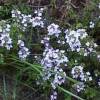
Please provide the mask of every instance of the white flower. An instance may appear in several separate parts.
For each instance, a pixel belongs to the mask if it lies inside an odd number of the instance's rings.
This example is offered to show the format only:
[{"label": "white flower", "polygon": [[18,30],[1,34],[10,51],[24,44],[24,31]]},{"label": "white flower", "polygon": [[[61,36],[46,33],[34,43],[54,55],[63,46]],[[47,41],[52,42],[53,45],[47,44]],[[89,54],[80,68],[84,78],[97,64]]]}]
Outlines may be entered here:
[{"label": "white flower", "polygon": [[65,31],[65,35],[66,43],[68,43],[72,51],[76,51],[79,52],[81,47],[81,44],[80,39],[82,39],[86,37],[87,35],[85,31],[85,29],[78,29],[77,31],[71,30],[67,30]]},{"label": "white flower", "polygon": [[98,84],[100,87],[100,79],[98,79]]},{"label": "white flower", "polygon": [[0,39],[0,46],[3,46],[5,42],[5,41],[1,39],[1,36]]},{"label": "white flower", "polygon": [[95,48],[98,47],[98,46],[95,42],[94,45]]},{"label": "white flower", "polygon": [[100,4],[99,2],[98,8],[100,9]]},{"label": "white flower", "polygon": [[24,47],[20,49],[18,53],[19,54],[19,58],[23,59],[22,60],[26,59],[26,58],[30,53],[28,48]]},{"label": "white flower", "polygon": [[84,75],[83,72],[83,67],[81,66],[75,66],[74,68],[73,66],[71,73],[73,77],[74,78],[78,78],[79,77],[83,79]]},{"label": "white flower", "polygon": [[49,100],[57,100],[57,92],[55,90],[51,96],[51,99]]},{"label": "white flower", "polygon": [[88,42],[87,41],[86,46],[90,46],[90,43]]},{"label": "white flower", "polygon": [[11,25],[10,24],[6,24],[6,27],[10,29],[11,27]]},{"label": "white flower", "polygon": [[81,91],[85,90],[85,86],[83,82],[79,82],[76,84],[74,84],[74,86],[77,92],[81,92]]},{"label": "white flower", "polygon": [[53,23],[51,24],[47,27],[48,33],[48,35],[55,35],[57,38],[61,32],[58,25]]},{"label": "white flower", "polygon": [[51,84],[53,89],[56,89],[57,85],[60,85],[65,82],[66,73],[64,72],[63,71],[61,68],[55,67],[54,72],[56,73],[54,77],[54,79]]},{"label": "white flower", "polygon": [[18,10],[17,9],[17,14],[20,15],[22,13]]},{"label": "white flower", "polygon": [[90,26],[90,28],[94,28],[95,25],[94,22],[91,21],[90,24],[89,28]]},{"label": "white flower", "polygon": [[90,75],[90,72],[86,72],[86,75]]},{"label": "white flower", "polygon": [[88,81],[92,81],[92,77],[90,73],[91,72],[86,72],[85,74],[84,72],[84,77],[83,81],[86,81],[84,82]]},{"label": "white flower", "polygon": [[16,17],[15,12],[14,10],[11,11],[12,15],[12,18],[15,18]]},{"label": "white flower", "polygon": [[[53,89],[56,89],[57,85],[60,85],[65,82],[66,73],[65,75],[65,73],[60,66],[61,66],[61,64],[65,63],[65,65],[68,61],[68,58],[64,55],[65,51],[64,50],[60,50],[58,49],[54,50],[49,44],[48,42],[49,38],[46,38],[42,41],[46,47],[45,48],[44,52],[43,53],[43,60],[42,58],[41,63],[43,67],[43,71],[44,75],[43,74],[43,79],[46,80],[52,79],[51,85]],[[46,44],[48,43],[49,46],[45,45]]]},{"label": "white flower", "polygon": [[42,16],[42,15],[44,8],[40,8],[40,9],[34,11],[35,14],[37,14],[37,16]]},{"label": "white flower", "polygon": [[86,38],[87,34],[88,35],[85,29],[77,29],[77,34],[79,34],[80,39]]},{"label": "white flower", "polygon": [[7,42],[6,40],[6,43],[5,48],[6,46],[7,50],[11,50],[9,49],[12,48],[12,39],[10,38],[9,37]]},{"label": "white flower", "polygon": [[21,49],[22,46],[23,48],[24,46],[24,42],[22,40],[18,40],[18,43],[17,43]]},{"label": "white flower", "polygon": [[20,59],[23,60],[25,60],[28,55],[30,54],[29,49],[24,46],[24,42],[22,40],[18,40],[18,43],[17,43],[19,46],[19,50],[18,54]]},{"label": "white flower", "polygon": [[89,81],[92,81],[92,77],[89,77]]},{"label": "white flower", "polygon": [[44,27],[44,22],[43,22],[41,17],[35,17],[31,19],[32,25],[34,27],[38,26],[43,27]]},{"label": "white flower", "polygon": [[98,53],[97,58],[100,62],[100,54],[99,55]]},{"label": "white flower", "polygon": [[9,24],[5,24],[7,25],[3,28],[2,27],[2,31],[0,35],[0,46],[3,46],[7,48],[7,50],[10,50],[12,47],[12,39],[11,39],[9,34],[11,26]]}]

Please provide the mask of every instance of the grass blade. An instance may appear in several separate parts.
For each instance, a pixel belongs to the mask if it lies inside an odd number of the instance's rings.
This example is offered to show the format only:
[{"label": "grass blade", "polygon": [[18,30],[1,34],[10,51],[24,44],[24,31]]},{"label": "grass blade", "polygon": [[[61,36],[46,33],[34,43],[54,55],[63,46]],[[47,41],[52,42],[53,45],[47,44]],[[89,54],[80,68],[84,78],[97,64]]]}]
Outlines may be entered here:
[{"label": "grass blade", "polygon": [[66,90],[63,88],[59,86],[58,85],[58,89],[74,97],[78,99],[79,100],[86,100],[78,96],[67,90]]},{"label": "grass blade", "polygon": [[7,89],[6,84],[5,75],[3,75],[3,100],[7,100]]}]

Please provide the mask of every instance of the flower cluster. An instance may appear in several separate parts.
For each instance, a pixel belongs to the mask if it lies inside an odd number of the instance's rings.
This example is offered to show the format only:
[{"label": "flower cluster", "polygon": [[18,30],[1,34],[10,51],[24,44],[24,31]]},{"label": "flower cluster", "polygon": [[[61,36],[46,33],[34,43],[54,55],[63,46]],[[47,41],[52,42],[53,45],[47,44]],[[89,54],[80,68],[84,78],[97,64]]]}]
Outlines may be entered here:
[{"label": "flower cluster", "polygon": [[12,18],[15,18],[18,23],[20,23],[20,27],[24,29],[23,30],[24,32],[29,23],[31,23],[33,27],[40,26],[40,27],[44,27],[44,23],[42,19],[43,8],[41,8],[41,9],[37,11],[36,9],[34,13],[38,14],[36,15],[38,16],[32,17],[33,16],[29,14],[29,15],[24,14],[22,13],[18,10],[12,10]]},{"label": "flower cluster", "polygon": [[80,39],[82,39],[86,37],[87,35],[86,31],[84,30],[86,29],[77,29],[79,30],[74,31],[76,30],[66,30],[65,32],[66,36],[65,34],[66,43],[68,43],[72,51],[76,51],[79,52],[81,48],[81,44]]},{"label": "flower cluster", "polygon": [[12,12],[12,18],[14,18],[16,22],[18,22],[20,26],[19,27],[23,29],[24,32],[25,30],[28,25],[28,22],[29,24],[32,16],[30,15],[22,14],[21,11],[20,11],[16,9],[17,10],[12,10],[11,14]]},{"label": "flower cluster", "polygon": [[[12,15],[12,18],[17,18],[21,19],[21,15],[20,17],[21,13],[19,10],[13,10],[11,11]],[[19,22],[18,19],[17,21]]]},{"label": "flower cluster", "polygon": [[99,2],[98,7],[100,10],[100,4]]},{"label": "flower cluster", "polygon": [[21,60],[25,60],[26,58],[30,53],[28,48],[26,48],[24,42],[22,40],[18,40],[19,49],[20,49],[18,53],[19,57]]},{"label": "flower cluster", "polygon": [[8,24],[5,25],[7,26],[3,26],[5,27],[1,30],[0,35],[0,46],[3,47],[3,46],[7,48],[7,50],[10,50],[12,47],[12,39],[11,39],[9,34],[10,30],[10,27],[12,27]]},{"label": "flower cluster", "polygon": [[85,45],[86,47],[85,48],[81,48],[81,50],[85,53],[82,55],[86,56],[91,53],[96,53],[96,50],[95,50],[98,45],[95,43],[92,42],[94,41],[89,41],[91,42],[86,42]]},{"label": "flower cluster", "polygon": [[94,28],[94,24],[95,26],[94,22],[91,21],[90,24],[89,28],[90,26],[90,28]]},{"label": "flower cluster", "polygon": [[[57,49],[55,50],[50,46],[49,42],[49,38],[47,37],[45,37],[43,41],[42,39],[42,43],[44,43],[45,47],[45,49],[43,53],[43,58],[41,62],[41,63],[43,67],[43,74],[44,72],[43,79],[46,80],[50,80],[51,79],[52,80],[51,83],[52,88],[55,90],[58,85],[60,85],[65,82],[66,73],[65,73],[61,67],[61,64],[66,63],[67,65],[68,59],[64,54],[65,51]],[[50,100],[54,100],[56,99],[52,99]]]},{"label": "flower cluster", "polygon": [[85,86],[83,82],[79,82],[75,84],[73,85],[75,86],[73,86],[77,92],[81,92],[81,91],[85,90]]},{"label": "flower cluster", "polygon": [[81,66],[75,66],[74,68],[73,66],[71,73],[73,77],[73,78],[78,79],[81,81],[85,81],[84,82],[88,81],[92,81],[92,78],[90,72],[85,72],[83,71],[83,67]]},{"label": "flower cluster", "polygon": [[41,8],[36,10],[33,12],[37,15],[35,16],[40,16],[40,18],[43,14],[44,8]]},{"label": "flower cluster", "polygon": [[92,81],[92,77],[90,73],[91,72],[86,72],[84,76],[85,76],[84,79],[84,81]]},{"label": "flower cluster", "polygon": [[57,92],[55,90],[51,96],[51,100],[57,100]]},{"label": "flower cluster", "polygon": [[63,45],[65,44],[65,41],[63,40],[58,40],[57,43]]},{"label": "flower cluster", "polygon": [[33,27],[39,26],[39,27],[43,28],[44,26],[44,22],[42,16],[44,9],[45,8],[41,8],[39,9],[34,11],[34,12],[36,15],[36,16],[31,18],[31,22]]},{"label": "flower cluster", "polygon": [[81,66],[75,66],[74,68],[73,66],[71,73],[74,79],[75,78],[77,78],[75,79],[80,78],[82,81],[84,76],[83,70],[83,67]]},{"label": "flower cluster", "polygon": [[54,78],[52,85],[54,89],[56,88],[56,84],[60,84],[63,83],[63,79],[62,81],[60,80],[64,78],[60,75],[62,73],[64,76],[65,74],[61,68],[60,67],[62,63],[67,62],[68,62],[68,60],[66,56],[61,52],[63,51],[55,50],[52,48],[48,48],[44,51],[43,56],[44,56],[41,62],[41,63],[43,66],[45,75],[44,76],[44,80],[48,80],[52,75],[53,73],[55,75]]},{"label": "flower cluster", "polygon": [[61,32],[59,28],[59,25],[53,23],[51,24],[47,27],[48,33],[48,35],[55,35],[57,38]]},{"label": "flower cluster", "polygon": [[56,89],[56,86],[59,85],[60,85],[65,82],[66,73],[64,72],[63,71],[61,68],[55,67],[54,71],[55,73],[55,75],[53,81],[51,83],[53,89]]},{"label": "flower cluster", "polygon": [[44,26],[44,22],[43,22],[41,17],[40,16],[35,16],[37,17],[33,17],[31,20],[32,26],[34,27],[39,26],[43,28]]},{"label": "flower cluster", "polygon": [[98,79],[98,84],[100,87],[100,79]]}]

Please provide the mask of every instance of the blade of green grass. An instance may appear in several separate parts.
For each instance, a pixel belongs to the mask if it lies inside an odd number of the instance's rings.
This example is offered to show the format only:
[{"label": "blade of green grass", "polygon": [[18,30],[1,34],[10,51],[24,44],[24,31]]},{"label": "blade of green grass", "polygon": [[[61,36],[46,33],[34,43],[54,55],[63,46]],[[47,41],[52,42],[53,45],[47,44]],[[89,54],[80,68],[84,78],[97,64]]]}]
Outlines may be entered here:
[{"label": "blade of green grass", "polygon": [[16,100],[17,92],[16,94],[17,88],[17,82],[18,84],[17,79],[16,77],[14,86],[13,91],[13,96],[12,94],[13,100]]},{"label": "blade of green grass", "polygon": [[5,75],[3,75],[3,100],[7,100],[7,91],[6,82]]},{"label": "blade of green grass", "polygon": [[34,69],[38,72],[39,72],[41,76],[43,75],[41,70],[38,68],[41,68],[41,66],[39,65],[29,63],[26,61],[21,61],[17,59],[14,57],[12,58],[10,58],[21,63],[23,63],[29,66]]},{"label": "blade of green grass", "polygon": [[58,85],[58,89],[64,92],[65,93],[66,93],[78,99],[79,100],[86,100],[78,96],[67,90],[66,90],[63,88],[59,86]]},{"label": "blade of green grass", "polygon": [[[40,73],[41,76],[42,74],[42,70],[41,72],[42,66],[38,64],[33,64],[26,62],[28,61],[23,61],[23,62],[19,60],[19,59],[14,57],[13,59],[12,57],[12,59],[17,61],[21,63],[26,63],[24,64],[28,65],[34,69],[38,72]],[[70,94],[75,97],[80,99],[81,100],[85,100],[83,99],[82,99],[76,95],[62,88],[63,92],[67,91],[65,92],[69,94]],[[75,83],[79,82],[78,81],[68,76],[66,76],[66,80],[67,79],[72,82]],[[63,76],[63,75],[62,74],[62,76]],[[96,90],[95,89],[95,91],[96,91]],[[97,90],[97,92],[98,92],[98,91]]]}]

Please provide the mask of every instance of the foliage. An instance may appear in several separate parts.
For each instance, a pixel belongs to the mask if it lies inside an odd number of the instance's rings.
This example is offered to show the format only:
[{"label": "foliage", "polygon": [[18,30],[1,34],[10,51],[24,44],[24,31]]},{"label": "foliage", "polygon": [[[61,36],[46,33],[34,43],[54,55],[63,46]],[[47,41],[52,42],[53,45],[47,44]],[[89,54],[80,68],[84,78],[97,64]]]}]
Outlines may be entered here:
[{"label": "foliage", "polygon": [[[51,96],[51,100],[70,100],[74,98],[81,100],[99,100],[100,82],[100,67],[99,69],[100,63],[100,49],[98,41],[100,38],[99,34],[100,30],[100,14],[99,16],[100,7],[99,0],[91,0],[88,5],[87,3],[81,8],[73,4],[75,2],[70,2],[70,0],[66,0],[66,2],[62,3],[61,8],[57,5],[60,3],[55,0],[51,0],[51,2],[49,5],[41,6],[41,4],[37,6],[33,4],[31,6],[21,2],[23,1],[18,2],[18,5],[15,5],[13,2],[9,3],[8,2],[4,5],[0,5],[0,70],[3,78],[1,80],[2,80],[0,93],[1,97],[5,100],[18,100],[23,98],[21,94],[18,93],[20,89],[18,88],[22,88],[25,86],[32,91],[27,94],[25,90],[21,90],[27,95],[24,95],[27,100],[31,97],[31,93],[35,92],[34,100],[39,96],[41,100],[42,96],[44,100],[48,100]],[[10,75],[13,82],[12,88],[8,89],[8,84],[9,85],[7,77],[10,77]],[[62,94],[60,98],[61,92]]]}]

